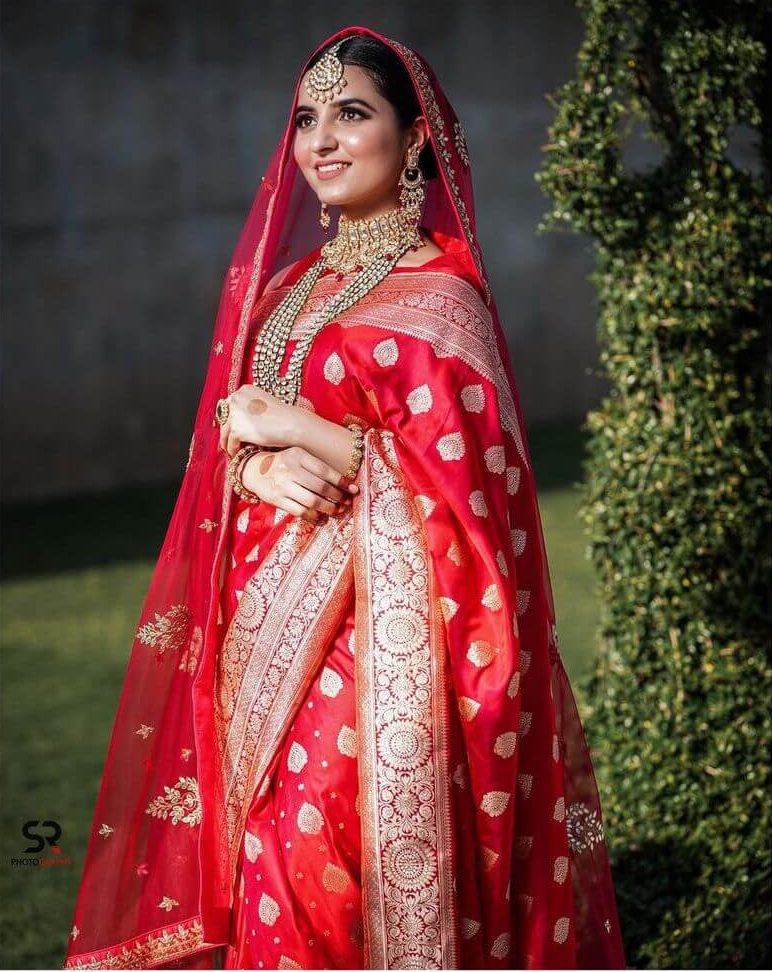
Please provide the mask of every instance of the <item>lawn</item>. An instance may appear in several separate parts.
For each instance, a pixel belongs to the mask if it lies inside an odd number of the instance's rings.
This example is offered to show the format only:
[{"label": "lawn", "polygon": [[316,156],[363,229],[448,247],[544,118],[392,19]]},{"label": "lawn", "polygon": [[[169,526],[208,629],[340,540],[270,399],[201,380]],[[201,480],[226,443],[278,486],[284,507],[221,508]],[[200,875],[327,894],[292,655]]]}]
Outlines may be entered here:
[{"label": "lawn", "polygon": [[[1,611],[3,695],[2,718],[2,869],[0,880],[4,906],[0,921],[3,968],[61,968],[92,811],[126,663],[142,603],[175,497],[176,484],[124,490],[106,496],[64,500],[41,505],[16,505],[3,508]],[[591,566],[585,557],[585,540],[577,515],[582,436],[574,427],[556,426],[533,430],[530,437],[552,577],[562,654],[570,675],[575,678],[592,663],[597,615]],[[17,868],[10,864],[30,844],[20,828],[29,820],[56,820],[60,826],[62,854],[73,862],[52,868]]]}]

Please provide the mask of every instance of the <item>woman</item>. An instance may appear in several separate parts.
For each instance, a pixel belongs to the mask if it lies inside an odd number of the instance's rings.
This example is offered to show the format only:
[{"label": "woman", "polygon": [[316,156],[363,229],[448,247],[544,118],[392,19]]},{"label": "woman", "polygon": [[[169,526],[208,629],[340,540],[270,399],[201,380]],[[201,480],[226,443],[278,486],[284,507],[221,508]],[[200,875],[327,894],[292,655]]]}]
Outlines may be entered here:
[{"label": "woman", "polygon": [[430,68],[415,52],[366,28],[350,26],[321,43],[300,73],[287,129],[267,169],[226,279],[185,477],[139,624],[102,781],[65,967],[390,968],[625,967],[592,763],[560,656],[533,474],[505,341],[476,238],[469,159],[461,126]]}]

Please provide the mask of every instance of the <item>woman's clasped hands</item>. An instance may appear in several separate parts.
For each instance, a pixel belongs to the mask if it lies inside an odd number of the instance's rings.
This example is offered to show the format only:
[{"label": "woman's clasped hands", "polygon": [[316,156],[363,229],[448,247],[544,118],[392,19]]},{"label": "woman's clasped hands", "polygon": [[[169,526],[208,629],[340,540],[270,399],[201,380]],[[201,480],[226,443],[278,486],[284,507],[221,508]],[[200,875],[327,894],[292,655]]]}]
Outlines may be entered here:
[{"label": "woman's clasped hands", "polygon": [[336,514],[350,508],[353,493],[356,489],[344,475],[297,443],[300,426],[298,408],[253,385],[243,385],[228,397],[228,418],[220,427],[220,447],[231,457],[246,443],[264,447],[267,451],[256,453],[243,464],[241,477],[244,485],[262,500],[291,514],[313,521],[326,514]]}]

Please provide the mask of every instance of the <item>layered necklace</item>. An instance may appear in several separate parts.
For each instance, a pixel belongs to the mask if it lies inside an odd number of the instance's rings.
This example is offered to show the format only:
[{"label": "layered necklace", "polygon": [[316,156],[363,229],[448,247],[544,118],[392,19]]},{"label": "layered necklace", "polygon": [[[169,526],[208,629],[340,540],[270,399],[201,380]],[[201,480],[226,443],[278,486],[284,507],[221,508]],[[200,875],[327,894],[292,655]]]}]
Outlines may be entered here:
[{"label": "layered necklace", "polygon": [[[294,404],[299,390],[303,363],[314,338],[321,328],[358,301],[385,278],[404,254],[423,245],[414,217],[401,206],[386,213],[366,219],[352,220],[340,214],[337,235],[322,247],[319,259],[312,264],[277,306],[259,331],[252,362],[253,383],[289,404]],[[292,352],[286,374],[280,377],[279,372],[292,328],[305,305],[317,280],[325,269],[335,269],[339,281],[347,271],[355,270],[358,274],[329,300],[312,328],[298,342]]]}]

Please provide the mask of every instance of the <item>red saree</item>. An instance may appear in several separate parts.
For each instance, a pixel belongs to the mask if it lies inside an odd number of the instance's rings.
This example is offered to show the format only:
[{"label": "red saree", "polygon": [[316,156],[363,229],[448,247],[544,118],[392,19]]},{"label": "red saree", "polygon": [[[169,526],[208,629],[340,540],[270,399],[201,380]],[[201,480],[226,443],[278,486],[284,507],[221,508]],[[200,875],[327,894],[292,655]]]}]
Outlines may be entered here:
[{"label": "red saree", "polygon": [[[589,753],[560,654],[533,473],[506,345],[475,236],[470,168],[461,127],[430,68],[412,51],[365,28],[351,27],[332,35],[320,48],[354,32],[378,37],[399,52],[415,83],[442,173],[428,191],[423,223],[445,254],[420,268],[397,268],[368,295],[318,332],[305,361],[298,403],[338,423],[358,419],[367,431],[352,509],[311,524],[266,504],[248,505],[226,490],[213,411],[216,399],[248,381],[254,335],[277,302],[318,253],[317,204],[291,158],[291,123],[271,161],[226,280],[185,477],[137,630],[99,794],[65,967],[308,968],[624,968],[624,958],[598,795]],[[323,274],[293,330],[282,364],[326,300],[347,282]],[[265,284],[282,265],[288,270],[269,291]]]}]

